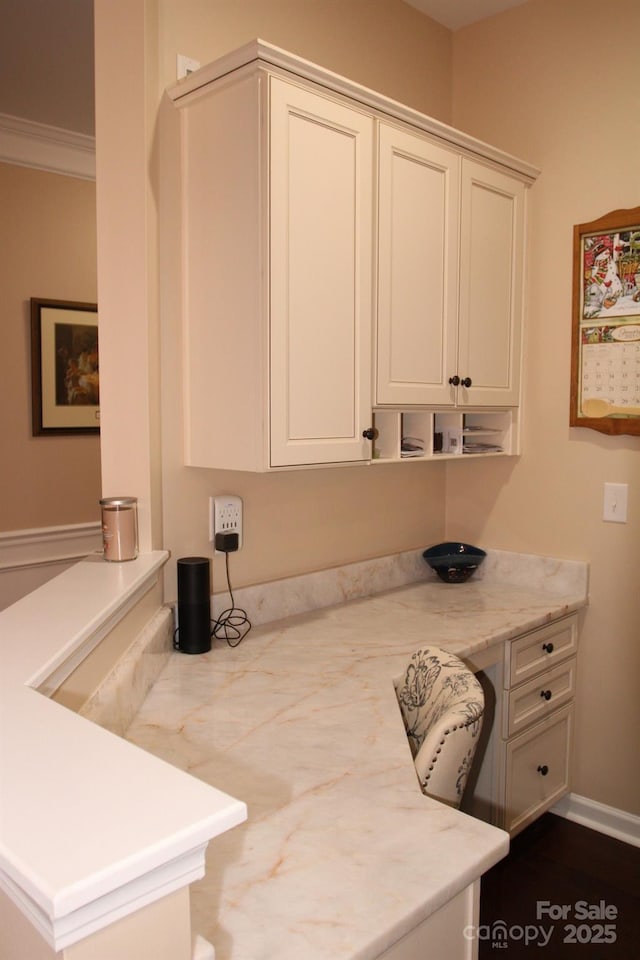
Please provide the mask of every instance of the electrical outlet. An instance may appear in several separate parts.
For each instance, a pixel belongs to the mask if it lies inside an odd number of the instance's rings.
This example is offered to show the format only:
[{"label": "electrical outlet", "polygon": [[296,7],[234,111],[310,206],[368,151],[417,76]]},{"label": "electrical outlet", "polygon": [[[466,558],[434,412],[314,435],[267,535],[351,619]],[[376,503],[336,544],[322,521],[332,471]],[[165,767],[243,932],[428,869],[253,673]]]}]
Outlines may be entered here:
[{"label": "electrical outlet", "polygon": [[191,73],[200,68],[201,65],[199,61],[184,55],[177,54],[176,65],[177,79],[181,79],[187,76]]},{"label": "electrical outlet", "polygon": [[[233,495],[210,497],[210,512],[209,537],[212,543],[215,539],[215,533],[238,533],[238,549],[242,548],[242,528],[243,506],[241,497]],[[215,554],[222,554],[223,551],[214,550]]]}]

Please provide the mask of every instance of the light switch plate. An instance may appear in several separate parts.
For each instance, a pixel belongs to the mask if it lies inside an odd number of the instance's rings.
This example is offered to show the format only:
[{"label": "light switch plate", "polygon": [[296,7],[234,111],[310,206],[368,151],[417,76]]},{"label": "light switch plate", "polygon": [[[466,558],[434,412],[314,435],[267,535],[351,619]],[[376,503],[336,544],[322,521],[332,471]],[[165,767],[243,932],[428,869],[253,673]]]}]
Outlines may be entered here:
[{"label": "light switch plate", "polygon": [[610,522],[627,523],[627,518],[628,490],[628,485],[623,483],[604,483],[604,499],[603,520]]}]

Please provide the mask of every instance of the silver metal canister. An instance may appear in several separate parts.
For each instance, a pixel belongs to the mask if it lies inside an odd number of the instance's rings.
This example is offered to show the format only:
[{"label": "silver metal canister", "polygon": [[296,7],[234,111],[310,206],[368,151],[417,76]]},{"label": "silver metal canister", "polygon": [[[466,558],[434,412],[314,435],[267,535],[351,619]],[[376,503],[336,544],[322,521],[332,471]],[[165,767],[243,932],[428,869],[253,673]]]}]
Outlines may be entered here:
[{"label": "silver metal canister", "polygon": [[104,560],[117,562],[133,560],[138,554],[137,498],[132,497],[101,498],[102,523]]}]

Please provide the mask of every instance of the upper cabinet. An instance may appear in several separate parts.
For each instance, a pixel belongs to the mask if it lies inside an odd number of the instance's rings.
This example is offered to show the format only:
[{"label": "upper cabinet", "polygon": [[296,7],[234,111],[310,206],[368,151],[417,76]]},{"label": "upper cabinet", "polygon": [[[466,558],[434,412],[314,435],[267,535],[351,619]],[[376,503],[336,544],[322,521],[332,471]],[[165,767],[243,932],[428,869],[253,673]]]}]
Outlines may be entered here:
[{"label": "upper cabinet", "polygon": [[381,122],[379,130],[378,220],[379,224],[376,405],[514,406],[518,404],[523,283],[525,185],[518,179],[467,158],[423,136]]},{"label": "upper cabinet", "polygon": [[375,408],[448,409],[518,406],[525,186],[534,179],[532,168],[439,123],[258,40],[181,81],[168,91],[179,111],[179,170],[181,258],[176,270],[181,290],[186,463],[195,466],[257,471],[312,465],[364,462],[377,458]]}]

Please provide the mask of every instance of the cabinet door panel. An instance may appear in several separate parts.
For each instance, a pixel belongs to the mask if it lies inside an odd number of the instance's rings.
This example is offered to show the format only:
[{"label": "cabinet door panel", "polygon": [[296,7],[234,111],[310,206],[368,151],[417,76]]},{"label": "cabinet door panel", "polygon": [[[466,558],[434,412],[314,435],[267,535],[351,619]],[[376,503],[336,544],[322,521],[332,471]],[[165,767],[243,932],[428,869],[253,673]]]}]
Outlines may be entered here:
[{"label": "cabinet door panel", "polygon": [[385,124],[379,124],[379,216],[377,368],[377,403],[453,404],[455,393],[447,381],[456,371],[456,337],[459,157],[421,137]]},{"label": "cabinet door panel", "polygon": [[271,466],[369,459],[371,446],[361,437],[371,418],[370,381],[371,343],[372,159],[373,121],[362,114],[305,89],[271,78],[270,208],[271,340],[270,376]]},{"label": "cabinet door panel", "polygon": [[523,304],[522,297],[524,226],[524,186],[520,181],[465,158],[462,165],[459,355],[458,374],[472,380],[471,388],[459,390],[458,402],[476,405],[518,405],[519,399],[520,349]]}]

